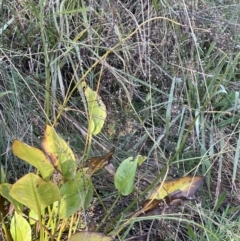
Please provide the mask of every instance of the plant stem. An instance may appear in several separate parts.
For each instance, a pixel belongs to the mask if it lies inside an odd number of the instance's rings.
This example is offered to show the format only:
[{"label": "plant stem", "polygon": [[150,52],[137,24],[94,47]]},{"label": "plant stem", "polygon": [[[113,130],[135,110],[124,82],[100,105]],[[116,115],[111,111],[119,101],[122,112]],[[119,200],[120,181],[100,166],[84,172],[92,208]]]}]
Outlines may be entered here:
[{"label": "plant stem", "polygon": [[119,192],[118,195],[115,201],[112,205],[108,212],[107,212],[105,216],[101,222],[101,224],[97,227],[96,231],[99,230],[99,229],[105,222],[107,218],[108,218],[112,211],[119,199],[120,199],[121,195]]}]

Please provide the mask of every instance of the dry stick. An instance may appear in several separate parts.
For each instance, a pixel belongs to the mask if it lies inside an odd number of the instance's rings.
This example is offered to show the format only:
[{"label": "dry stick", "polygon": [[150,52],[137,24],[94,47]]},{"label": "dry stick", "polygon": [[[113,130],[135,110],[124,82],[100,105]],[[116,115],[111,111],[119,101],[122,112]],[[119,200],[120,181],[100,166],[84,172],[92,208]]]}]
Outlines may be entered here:
[{"label": "dry stick", "polygon": [[80,83],[84,80],[91,71],[94,68],[102,61],[107,58],[108,55],[113,52],[116,48],[120,46],[134,35],[135,35],[140,28],[147,23],[155,20],[159,20],[163,19],[168,20],[168,21],[180,26],[186,26],[168,18],[164,17],[156,17],[147,20],[142,23],[130,34],[120,42],[112,48],[107,50],[105,54],[93,63],[91,67],[89,67],[87,71],[85,73],[77,82],[73,88],[70,92],[68,96],[65,98],[63,103],[53,123],[53,126],[55,126],[57,122],[65,108],[69,100],[73,93],[77,88]]}]

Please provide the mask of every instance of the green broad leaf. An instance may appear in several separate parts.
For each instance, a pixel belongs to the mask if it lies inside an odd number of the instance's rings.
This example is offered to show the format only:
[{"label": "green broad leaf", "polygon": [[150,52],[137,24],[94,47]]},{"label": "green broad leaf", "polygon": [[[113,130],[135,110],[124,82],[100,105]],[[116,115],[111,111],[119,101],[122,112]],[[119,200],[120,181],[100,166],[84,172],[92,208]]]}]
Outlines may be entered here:
[{"label": "green broad leaf", "polygon": [[12,145],[12,150],[14,154],[15,155],[19,158],[25,161],[35,167],[39,170],[44,180],[49,180],[52,175],[54,171],[54,168],[49,159],[40,149],[30,146],[18,140],[14,140],[13,144]]},{"label": "green broad leaf", "polygon": [[60,200],[60,194],[57,185],[50,181],[49,182],[45,181],[41,178],[33,173],[29,173],[24,176],[11,186],[10,193],[11,197],[17,200],[22,204],[26,206],[30,209],[37,213],[42,212],[45,208],[53,203],[58,200]]},{"label": "green broad leaf", "polygon": [[134,184],[134,180],[138,163],[141,158],[141,157],[139,154],[133,161],[133,157],[130,157],[124,160],[120,165],[117,170],[114,178],[114,182],[115,186],[122,195],[129,195],[133,190]]},{"label": "green broad leaf", "polygon": [[105,120],[107,116],[106,107],[101,98],[97,93],[97,92],[92,90],[85,82],[82,82],[82,86],[85,90],[85,94],[87,101],[88,105],[89,123],[89,130],[92,135],[96,135],[99,134],[102,129],[105,122]]},{"label": "green broad leaf", "polygon": [[23,205],[13,198],[11,197],[9,193],[10,193],[10,188],[11,190],[12,185],[7,183],[4,183],[0,184],[0,194],[12,204],[17,212],[22,212],[23,208]]},{"label": "green broad leaf", "polygon": [[112,241],[114,240],[113,237],[106,235],[103,234],[98,232],[85,232],[84,231],[76,233],[70,237],[67,241]]},{"label": "green broad leaf", "polygon": [[87,173],[87,168],[84,169],[77,172],[76,176],[74,180],[69,180],[62,185],[60,189],[61,199],[59,202],[55,202],[54,204],[55,212],[58,213],[59,217],[62,218],[67,218],[74,214],[75,212],[81,208],[85,210],[86,209],[87,209],[90,204],[92,200],[93,195],[93,191],[91,187],[91,181],[90,177]]},{"label": "green broad leaf", "polygon": [[62,174],[65,178],[65,179],[69,180],[70,179],[74,179],[76,166],[76,162],[73,160],[64,160],[66,161],[62,161],[61,164],[61,170]]},{"label": "green broad leaf", "polygon": [[31,241],[31,228],[29,224],[26,219],[21,216],[21,215],[16,212],[15,212],[14,216],[13,216],[11,221],[10,230],[12,237],[14,241]]},{"label": "green broad leaf", "polygon": [[[54,128],[49,125],[47,125],[45,129],[44,136],[41,144],[44,151],[46,155],[50,158],[51,162],[56,170],[58,170],[64,177],[68,179],[72,175],[74,174],[72,170],[73,166],[76,167],[73,164],[76,160],[73,152],[67,143],[55,132]],[[69,169],[67,168],[70,167]]]}]

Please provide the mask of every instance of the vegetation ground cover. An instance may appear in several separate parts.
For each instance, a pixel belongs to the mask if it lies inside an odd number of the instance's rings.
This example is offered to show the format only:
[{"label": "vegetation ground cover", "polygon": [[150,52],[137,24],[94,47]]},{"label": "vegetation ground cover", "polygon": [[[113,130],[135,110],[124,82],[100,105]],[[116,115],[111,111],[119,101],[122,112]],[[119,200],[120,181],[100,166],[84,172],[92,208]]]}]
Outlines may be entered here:
[{"label": "vegetation ground cover", "polygon": [[[12,183],[33,170],[31,166],[24,164],[12,154],[11,146],[14,139],[19,139],[30,145],[39,146],[46,122],[57,123],[56,130],[66,139],[81,163],[84,158],[88,124],[87,105],[81,83],[84,81],[101,96],[107,110],[107,118],[103,129],[99,135],[93,138],[91,145],[91,156],[103,155],[115,146],[115,152],[112,164],[116,167],[126,158],[140,154],[148,158],[138,170],[135,185],[141,193],[162,170],[165,165],[171,163],[168,176],[206,175],[206,182],[198,196],[198,202],[187,202],[173,212],[163,215],[138,217],[131,222],[116,236],[117,240],[240,240],[239,221],[240,187],[239,156],[239,107],[240,49],[239,42],[240,24],[239,17],[240,7],[237,1],[155,1],[67,1],[1,1],[0,28],[1,43],[0,48],[0,115],[1,164],[8,183]],[[136,197],[132,195],[118,198],[111,175],[102,169],[92,179],[98,194],[90,212],[80,214],[86,224],[104,233],[108,232],[107,224],[117,217],[116,228],[126,221],[128,216],[119,216]],[[108,210],[113,207],[111,215],[104,212],[102,205],[103,200]],[[7,240],[2,229],[0,238]]]}]

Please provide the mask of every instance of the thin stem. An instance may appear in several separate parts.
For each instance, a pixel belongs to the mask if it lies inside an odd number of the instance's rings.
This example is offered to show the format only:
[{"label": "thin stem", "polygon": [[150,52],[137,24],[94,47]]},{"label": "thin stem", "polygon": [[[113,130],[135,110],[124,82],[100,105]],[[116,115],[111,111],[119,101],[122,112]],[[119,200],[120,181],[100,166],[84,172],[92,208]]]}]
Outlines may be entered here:
[{"label": "thin stem", "polygon": [[121,195],[119,192],[118,195],[115,201],[112,205],[108,212],[107,212],[105,216],[101,222],[101,224],[97,227],[96,231],[99,230],[100,227],[104,224],[106,220],[109,216],[111,213],[113,209],[116,205],[116,204],[120,198],[121,196]]}]

